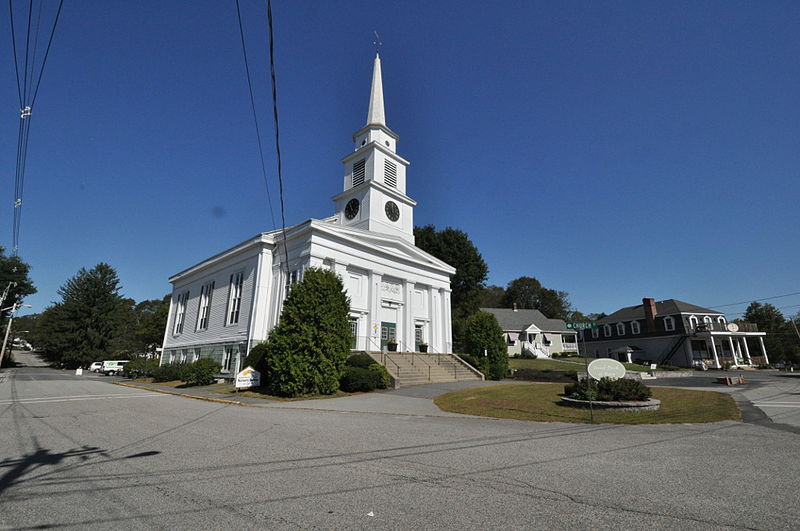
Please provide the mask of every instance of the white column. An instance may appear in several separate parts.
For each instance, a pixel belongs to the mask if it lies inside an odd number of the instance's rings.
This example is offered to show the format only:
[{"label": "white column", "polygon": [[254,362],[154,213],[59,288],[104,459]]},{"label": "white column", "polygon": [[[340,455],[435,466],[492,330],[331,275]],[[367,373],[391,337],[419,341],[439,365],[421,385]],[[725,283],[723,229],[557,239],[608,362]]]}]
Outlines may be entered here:
[{"label": "white column", "polygon": [[[380,314],[381,310],[380,293],[380,287],[382,278],[380,274],[370,271],[369,274],[369,281],[367,337],[367,350],[380,350],[380,336],[374,334],[374,327],[375,323],[380,328]],[[378,328],[378,333],[381,331]]]},{"label": "white column", "polygon": [[403,323],[404,336],[403,341],[407,351],[415,351],[414,330],[413,305],[414,283],[405,280],[402,282],[404,297],[404,303],[402,308],[404,312]]},{"label": "white column", "polygon": [[742,336],[741,341],[744,347],[744,351],[747,362],[750,365],[752,365],[752,360],[749,351],[749,349],[746,336]]},{"label": "white column", "polygon": [[768,359],[763,340],[763,336],[759,336],[759,341],[762,354],[765,360],[765,364],[769,364],[769,359]]},{"label": "white column", "polygon": [[441,352],[449,353],[453,353],[452,334],[452,327],[451,306],[450,291],[442,290],[443,292],[441,299],[443,308],[442,316],[444,317],[442,320],[443,325],[444,347]]},{"label": "white column", "polygon": [[721,366],[719,358],[717,352],[713,335],[710,338],[711,345],[714,361],[715,367],[713,367],[719,369],[723,366]]},{"label": "white column", "polygon": [[736,358],[736,351],[732,336],[728,336],[732,359],[732,365],[737,365],[738,363],[737,359]]}]

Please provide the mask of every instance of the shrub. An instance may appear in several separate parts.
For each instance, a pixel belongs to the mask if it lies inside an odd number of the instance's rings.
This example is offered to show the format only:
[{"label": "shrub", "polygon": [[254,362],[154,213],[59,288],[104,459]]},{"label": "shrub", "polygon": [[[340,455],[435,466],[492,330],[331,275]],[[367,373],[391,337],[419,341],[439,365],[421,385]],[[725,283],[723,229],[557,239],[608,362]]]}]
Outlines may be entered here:
[{"label": "shrub", "polygon": [[377,385],[377,389],[385,389],[389,388],[393,386],[393,382],[391,377],[387,369],[382,365],[374,362],[366,368],[368,370],[378,374]]},{"label": "shrub", "polygon": [[221,370],[221,365],[215,361],[209,358],[202,358],[192,363],[184,365],[180,371],[180,379],[190,386],[195,386],[209,385],[214,383],[216,374]]},{"label": "shrub", "polygon": [[273,328],[265,345],[261,362],[264,368],[262,375],[267,392],[274,395],[292,397],[304,395],[331,394],[337,390],[344,365],[349,354],[352,337],[348,320],[349,304],[341,279],[333,272],[321,269],[311,268],[305,271],[302,280],[292,286],[285,301],[278,325]]},{"label": "shrub", "polygon": [[516,379],[528,381],[539,381],[560,382],[577,381],[577,372],[573,370],[569,371],[564,371],[544,370],[525,368],[519,368],[514,373],[514,378]]},{"label": "shrub", "polygon": [[155,371],[159,368],[159,360],[143,357],[138,357],[125,364],[123,371],[124,375],[129,378],[134,378],[151,377]]},{"label": "shrub", "polygon": [[504,338],[504,333],[493,314],[483,311],[478,311],[467,318],[465,335],[467,351],[471,354],[481,356],[486,352],[486,368],[479,367],[488,378],[495,380],[503,379],[506,375],[508,366],[508,355],[506,342]]},{"label": "shrub", "polygon": [[346,366],[354,367],[367,368],[376,363],[374,359],[368,354],[361,353],[359,354],[355,354],[350,356],[345,362]]},{"label": "shrub", "polygon": [[343,374],[340,380],[340,387],[343,391],[350,392],[367,392],[375,390],[378,385],[380,376],[378,372],[366,368],[347,366],[344,370]]},{"label": "shrub", "polygon": [[173,364],[162,365],[156,368],[151,374],[156,382],[163,382],[180,380],[181,371],[185,363],[171,363]]},{"label": "shrub", "polygon": [[586,380],[565,386],[564,393],[568,397],[584,400],[615,401],[643,401],[648,399],[652,395],[650,388],[643,384],[640,380],[626,379],[617,379],[603,378],[595,384],[591,383]]},{"label": "shrub", "polygon": [[243,367],[252,367],[263,375],[265,375],[267,371],[265,354],[267,353],[266,343],[260,343],[252,348],[243,363]]},{"label": "shrub", "polygon": [[529,350],[522,349],[521,356],[524,359],[537,359],[537,357],[536,353]]}]

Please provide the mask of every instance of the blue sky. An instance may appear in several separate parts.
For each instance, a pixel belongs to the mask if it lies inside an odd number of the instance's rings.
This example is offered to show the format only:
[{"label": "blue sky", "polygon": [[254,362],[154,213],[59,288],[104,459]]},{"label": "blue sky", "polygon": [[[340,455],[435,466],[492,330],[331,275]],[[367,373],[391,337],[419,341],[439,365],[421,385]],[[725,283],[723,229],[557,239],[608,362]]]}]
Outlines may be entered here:
[{"label": "blue sky", "polygon": [[[417,201],[415,223],[457,227],[468,233],[490,268],[489,284],[504,285],[518,276],[535,276],[548,287],[567,291],[574,306],[587,314],[637,304],[646,296],[711,306],[798,292],[800,167],[800,39],[798,2],[543,2],[383,1],[313,2],[276,0],[273,6],[287,224],[332,214],[331,197],[342,190],[342,158],[352,150],[351,134],[365,123],[373,54],[373,29],[381,34],[387,123],[400,137],[398,152],[409,161],[408,194]],[[20,254],[31,266],[38,294],[27,299],[36,313],[58,298],[55,291],[80,268],[106,261],[118,270],[125,295],[140,300],[170,293],[169,276],[254,234],[273,228],[259,161],[244,70],[234,1],[66,1],[34,111],[24,194]],[[0,117],[0,206],[0,244],[10,249],[18,113],[8,13],[1,16],[0,96],[6,110]],[[264,2],[241,0],[275,216],[279,220],[268,72]],[[771,300],[788,315],[800,311],[800,295]],[[54,13],[55,2],[44,3],[42,21]],[[747,305],[724,307],[732,318]],[[28,3],[15,0],[18,12]]]}]

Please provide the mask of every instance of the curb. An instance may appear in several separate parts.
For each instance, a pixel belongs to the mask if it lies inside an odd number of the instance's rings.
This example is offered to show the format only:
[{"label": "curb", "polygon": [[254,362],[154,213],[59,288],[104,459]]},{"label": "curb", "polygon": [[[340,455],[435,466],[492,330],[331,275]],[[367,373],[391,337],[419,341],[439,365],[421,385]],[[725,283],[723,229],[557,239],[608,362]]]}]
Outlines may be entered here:
[{"label": "curb", "polygon": [[165,389],[160,389],[122,382],[107,382],[115,385],[138,389],[176,396],[211,402],[248,407],[252,407],[248,404],[237,401],[219,398],[207,397],[196,395],[169,391]]}]

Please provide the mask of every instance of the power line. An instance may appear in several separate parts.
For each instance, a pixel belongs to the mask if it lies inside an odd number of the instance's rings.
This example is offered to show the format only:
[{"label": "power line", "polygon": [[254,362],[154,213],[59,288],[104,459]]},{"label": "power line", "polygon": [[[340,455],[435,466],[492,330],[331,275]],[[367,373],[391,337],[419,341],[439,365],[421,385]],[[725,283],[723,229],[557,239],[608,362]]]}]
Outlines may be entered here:
[{"label": "power line", "polygon": [[260,133],[255,105],[250,72],[248,58],[246,48],[240,8],[239,0],[236,0],[236,8],[243,54],[252,112],[253,116],[263,179],[266,190],[271,221],[273,229],[275,228],[275,221],[267,175]]},{"label": "power line", "polygon": [[755,299],[734,303],[725,304],[710,306],[710,308],[718,308],[752,303],[753,302],[757,302],[787,297],[791,296],[800,295],[800,292],[791,293],[780,295]]},{"label": "power line", "polygon": [[285,259],[288,278],[289,270],[288,245],[286,238],[285,209],[284,204],[284,196],[282,174],[282,166],[280,146],[279,128],[275,64],[274,57],[274,43],[273,20],[271,4],[271,0],[268,0],[267,5],[268,32],[269,46],[269,53],[271,80],[274,124],[277,161],[277,168],[279,187],[280,205]]}]

